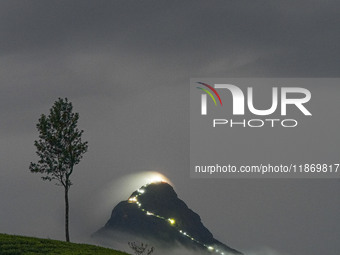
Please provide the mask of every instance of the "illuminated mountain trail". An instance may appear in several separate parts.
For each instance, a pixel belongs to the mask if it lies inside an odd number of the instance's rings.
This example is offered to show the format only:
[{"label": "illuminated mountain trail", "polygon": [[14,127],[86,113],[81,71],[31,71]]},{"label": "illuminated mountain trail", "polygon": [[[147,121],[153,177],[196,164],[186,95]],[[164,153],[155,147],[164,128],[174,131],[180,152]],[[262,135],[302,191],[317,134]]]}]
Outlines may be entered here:
[{"label": "illuminated mountain trail", "polygon": [[[199,241],[183,230],[178,228],[176,224],[176,220],[173,218],[167,218],[160,215],[155,214],[155,213],[148,210],[144,209],[138,199],[140,197],[146,192],[146,188],[151,184],[153,184],[157,182],[152,182],[145,185],[141,188],[137,190],[138,195],[132,195],[128,200],[129,203],[135,203],[140,210],[148,216],[155,217],[167,222],[170,226],[174,228],[182,235],[194,242],[200,245],[205,247],[208,251],[213,252],[215,252],[222,255],[227,255],[224,252],[217,249],[212,246],[210,246]],[[162,182],[164,181],[160,181],[158,182]]]}]

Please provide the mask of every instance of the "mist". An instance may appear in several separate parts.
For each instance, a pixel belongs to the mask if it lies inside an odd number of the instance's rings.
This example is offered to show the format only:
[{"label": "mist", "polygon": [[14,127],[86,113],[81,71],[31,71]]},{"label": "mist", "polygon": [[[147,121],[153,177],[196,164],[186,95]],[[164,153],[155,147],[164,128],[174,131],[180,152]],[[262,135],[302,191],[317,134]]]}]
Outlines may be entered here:
[{"label": "mist", "polygon": [[[63,1],[57,0],[41,1],[2,0],[0,4],[0,55],[0,137],[1,141],[0,152],[0,231],[6,233],[64,240],[64,205],[62,188],[42,181],[39,176],[29,172],[29,163],[36,160],[34,141],[39,137],[35,126],[41,114],[46,113],[58,97],[67,97],[80,115],[79,128],[84,129],[84,140],[89,141],[89,150],[74,171],[70,193],[70,227],[71,241],[90,242],[89,237],[107,222],[115,205],[129,196],[140,184],[120,182],[121,178],[147,171],[157,171],[168,177],[175,185],[179,197],[201,216],[203,222],[218,239],[245,253],[279,255],[304,255],[317,254],[338,255],[340,248],[340,187],[338,179],[277,179],[273,180],[190,179],[189,166],[189,78],[199,77],[339,77],[340,55],[339,40],[340,2],[336,0],[265,1],[224,1],[218,0],[128,1],[124,0],[108,1]],[[313,91],[313,122],[305,129],[292,130],[289,135],[258,135],[230,136],[230,147],[226,148],[228,160],[251,160],[259,154],[280,160],[295,157],[308,161],[339,158],[339,85],[324,87],[321,83]]]},{"label": "mist", "polygon": [[[106,247],[111,248],[133,254],[133,250],[129,247],[128,243],[131,242],[141,243],[148,244],[148,248],[152,247],[156,248],[152,254],[157,255],[165,254],[163,255],[174,255],[172,254],[181,255],[208,255],[213,253],[209,252],[205,252],[201,250],[195,249],[190,249],[178,243],[171,246],[165,246],[164,243],[162,244],[157,241],[150,239],[139,237],[125,233],[119,232],[111,232],[110,237],[106,238],[102,238],[99,240],[95,238],[91,238],[86,242],[89,243]],[[285,253],[276,251],[269,247],[255,247],[249,250],[241,251],[244,255],[292,255],[289,253]],[[230,253],[225,252],[225,255],[227,255]]]},{"label": "mist", "polygon": [[[201,255],[208,255],[213,253],[206,251],[198,249],[190,249],[177,242],[172,244],[162,243],[156,240],[148,238],[137,236],[132,235],[127,233],[117,232],[112,231],[108,237],[102,237],[99,239],[95,237],[89,241],[94,244],[107,247],[112,248],[132,254],[133,254],[133,250],[129,247],[128,243],[132,242],[147,244],[149,248],[154,247],[154,251],[152,254],[159,255],[163,254],[168,255],[174,254],[179,255],[192,255],[196,254]],[[225,253],[227,255],[230,253]],[[267,255],[272,255],[271,253]]]}]

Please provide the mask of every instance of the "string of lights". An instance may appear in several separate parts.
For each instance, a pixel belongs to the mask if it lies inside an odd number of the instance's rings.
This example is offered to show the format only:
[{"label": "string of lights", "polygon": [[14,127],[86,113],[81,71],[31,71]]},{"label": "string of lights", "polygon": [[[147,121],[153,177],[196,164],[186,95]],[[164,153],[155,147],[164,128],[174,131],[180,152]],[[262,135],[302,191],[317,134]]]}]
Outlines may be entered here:
[{"label": "string of lights", "polygon": [[192,241],[198,244],[203,246],[209,251],[218,253],[222,255],[227,255],[222,251],[220,251],[220,250],[208,245],[201,242],[190,235],[183,230],[178,228],[176,225],[176,220],[173,218],[166,218],[160,215],[158,215],[143,208],[141,203],[139,202],[138,198],[143,195],[146,191],[145,190],[146,187],[155,182],[153,182],[145,185],[140,189],[137,190],[138,194],[130,197],[128,200],[129,203],[135,203],[139,209],[143,212],[148,216],[150,216],[155,217],[168,222],[171,226],[175,228],[178,232]]}]

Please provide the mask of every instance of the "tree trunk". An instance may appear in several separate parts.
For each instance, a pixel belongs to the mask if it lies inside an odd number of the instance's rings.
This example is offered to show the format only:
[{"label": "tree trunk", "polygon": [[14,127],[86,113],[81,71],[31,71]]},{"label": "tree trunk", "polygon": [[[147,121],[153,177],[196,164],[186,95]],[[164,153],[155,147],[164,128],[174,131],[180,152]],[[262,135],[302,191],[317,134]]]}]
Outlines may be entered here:
[{"label": "tree trunk", "polygon": [[69,233],[69,208],[68,193],[68,189],[70,188],[66,187],[65,188],[65,230],[66,238],[66,242],[70,242]]}]

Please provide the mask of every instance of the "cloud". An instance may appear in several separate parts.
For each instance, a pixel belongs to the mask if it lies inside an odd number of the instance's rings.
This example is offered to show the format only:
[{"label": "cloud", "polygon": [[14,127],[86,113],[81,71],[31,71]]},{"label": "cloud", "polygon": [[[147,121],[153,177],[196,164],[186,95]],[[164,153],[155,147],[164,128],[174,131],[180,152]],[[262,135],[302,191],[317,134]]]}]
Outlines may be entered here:
[{"label": "cloud", "polygon": [[265,247],[263,248],[247,251],[245,251],[244,254],[249,255],[289,255],[291,254],[279,252],[274,250],[273,249],[268,247]]},{"label": "cloud", "polygon": [[[195,210],[218,238],[238,248],[247,245],[254,247],[259,243],[276,244],[278,250],[288,246],[295,247],[299,255],[319,253],[327,249],[336,253],[339,249],[337,240],[332,239],[340,234],[335,222],[339,222],[339,182],[332,180],[218,180],[190,179],[188,167],[189,123],[187,86],[191,77],[252,77],[257,76],[296,77],[339,77],[339,48],[338,44],[339,0],[316,1],[227,1],[223,0],[201,1],[194,0],[154,1],[92,1],[88,0],[78,1],[27,1],[5,0],[0,2],[0,120],[0,144],[0,197],[2,204],[0,228],[5,232],[63,239],[63,191],[50,184],[42,182],[39,177],[28,172],[29,162],[35,159],[33,142],[38,136],[35,125],[41,113],[46,113],[58,97],[68,97],[80,115],[79,127],[85,130],[84,136],[89,142],[89,151],[74,172],[73,180],[75,184],[70,192],[71,210],[71,237],[89,235],[106,221],[109,215],[94,219],[99,226],[87,224],[93,214],[92,199],[100,194],[102,187],[123,176],[141,171],[156,170],[166,174],[175,184],[179,195]],[[287,152],[293,154],[300,148],[303,155],[326,157],[335,154],[338,141],[333,134],[339,125],[327,126],[329,115],[325,108],[312,111],[325,119],[317,125],[318,135],[299,134],[299,140],[292,136],[273,137],[268,143],[290,146],[289,141],[294,140],[294,149]],[[230,140],[238,148],[248,160],[260,149]],[[321,93],[329,93],[327,102],[319,102],[318,107],[333,102],[338,93],[337,88],[320,88]],[[253,144],[258,145],[259,136],[255,136]],[[224,203],[212,198],[218,194]],[[273,147],[269,146],[270,155],[274,155]],[[324,231],[321,236],[315,229]],[[281,220],[273,219],[276,214]],[[262,229],[261,234],[254,230]],[[274,235],[278,229],[283,231]],[[335,112],[334,119],[339,119]]]}]

